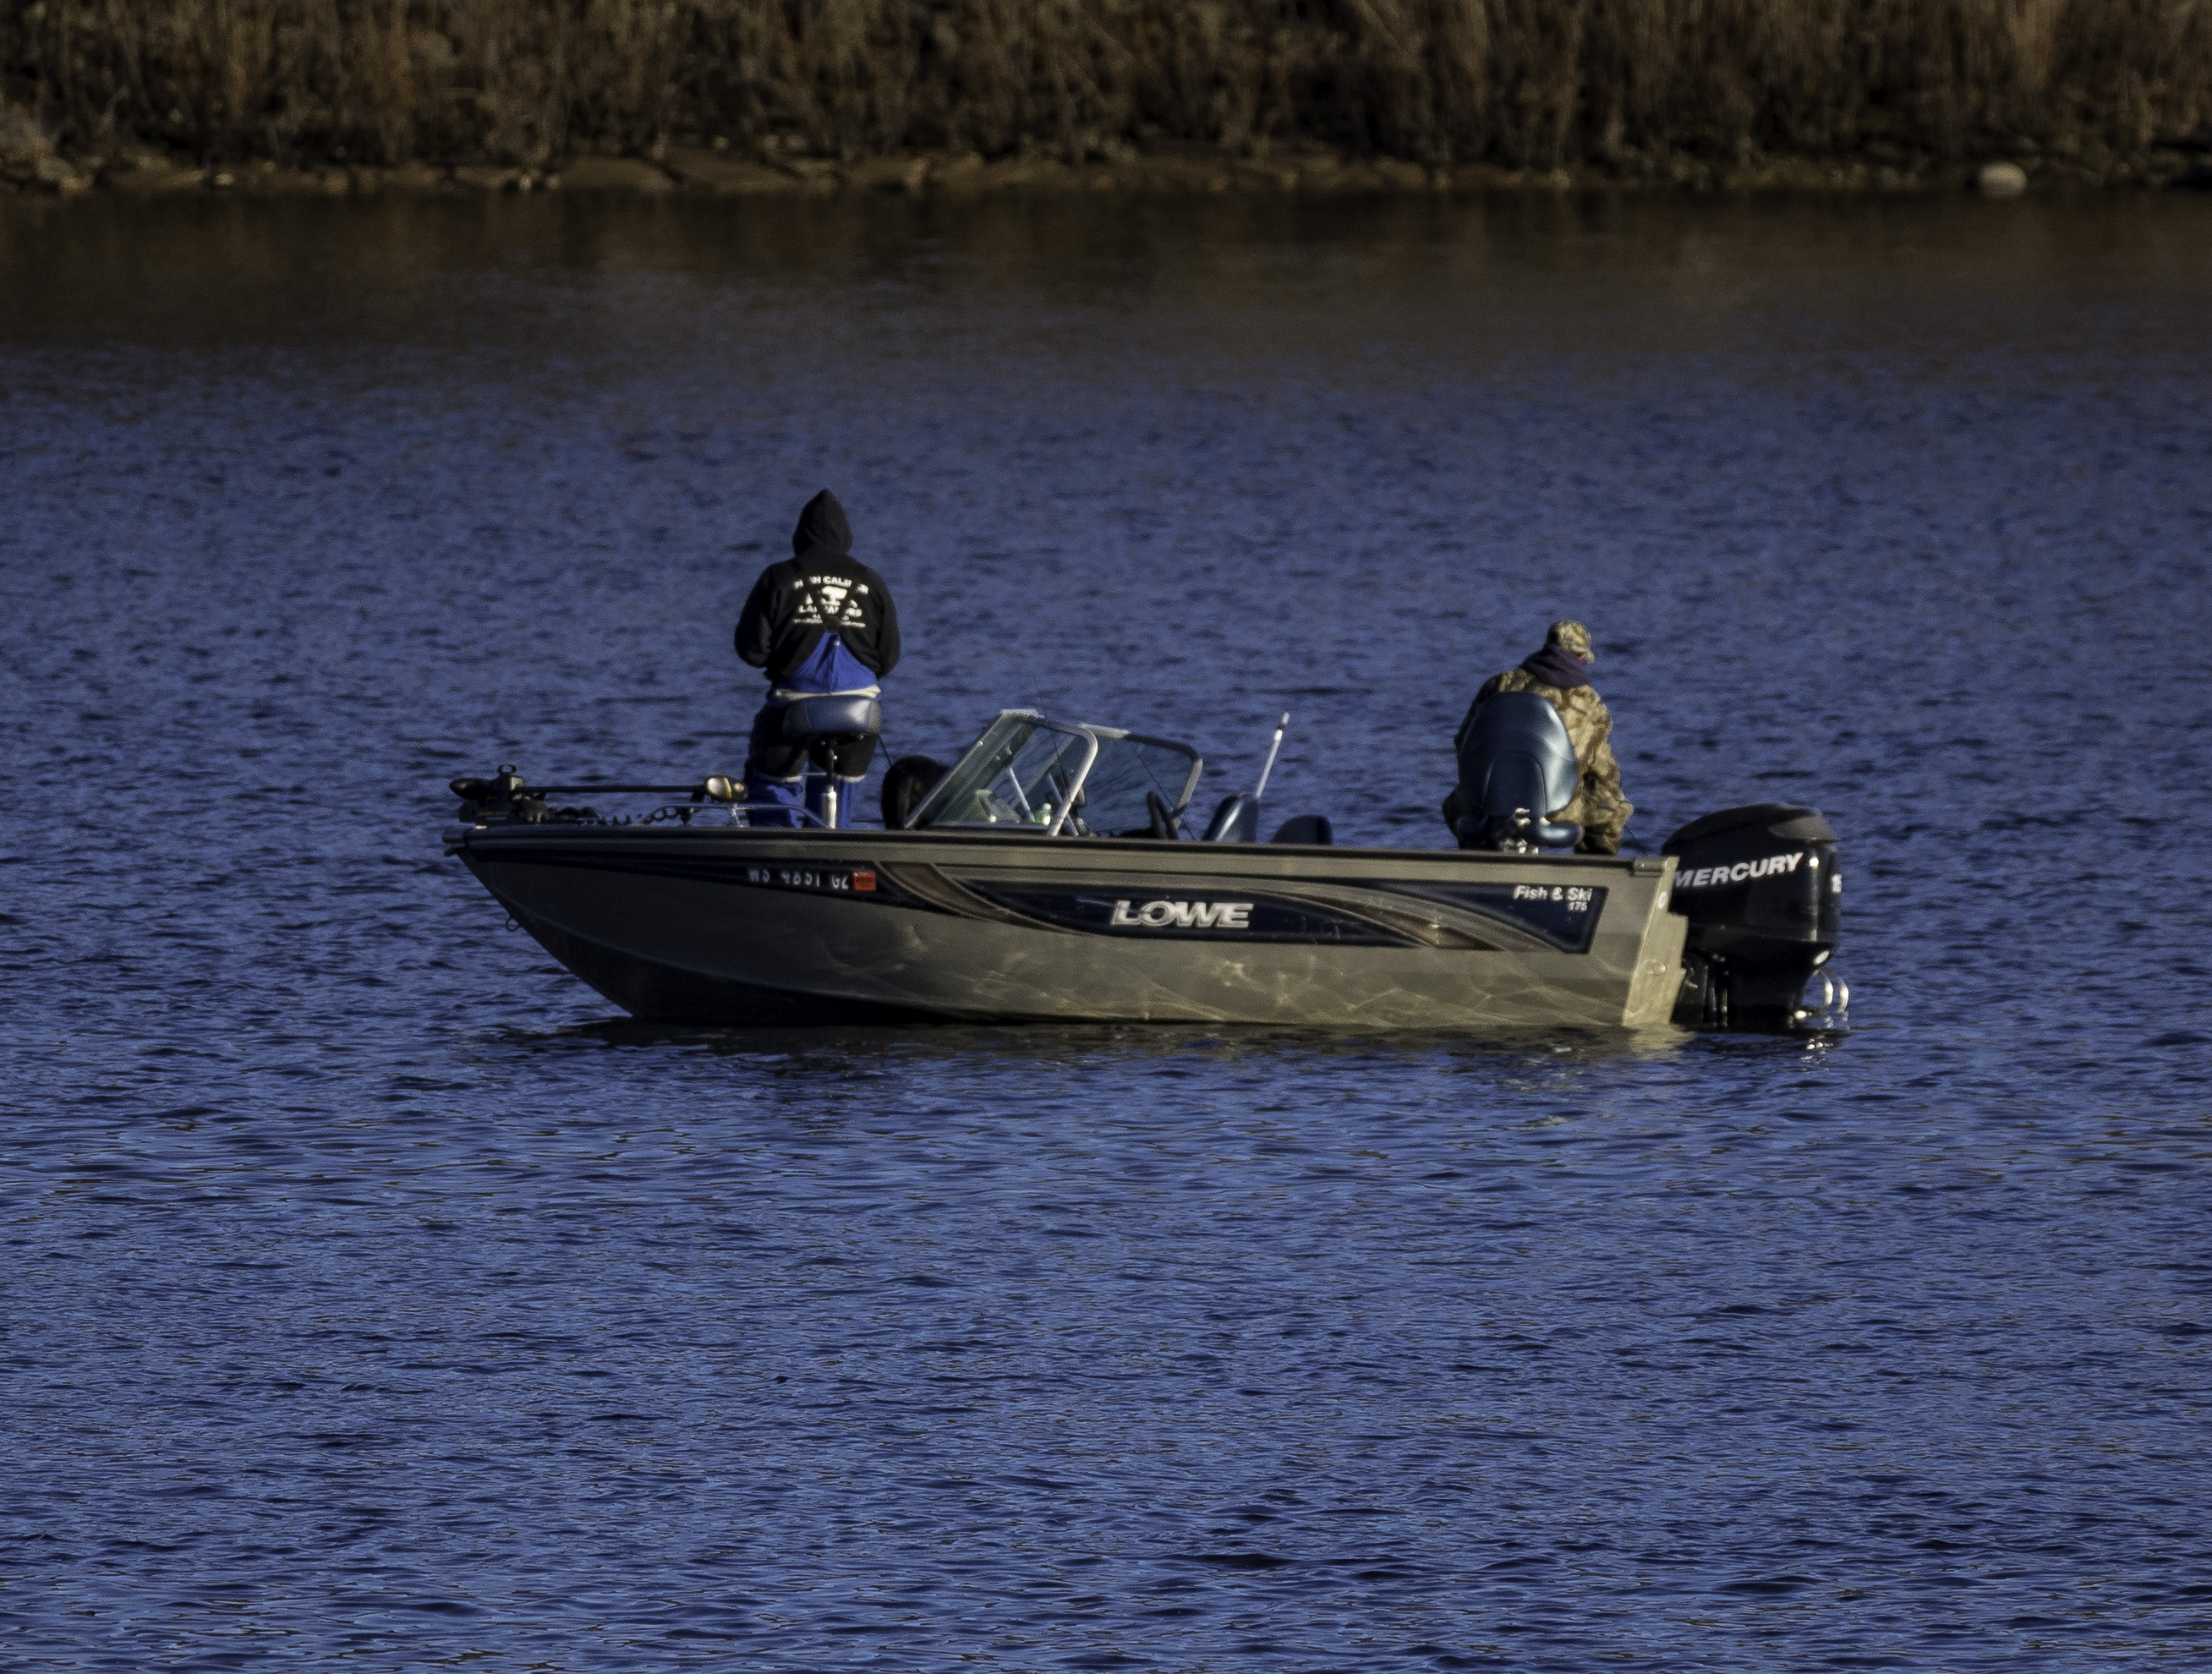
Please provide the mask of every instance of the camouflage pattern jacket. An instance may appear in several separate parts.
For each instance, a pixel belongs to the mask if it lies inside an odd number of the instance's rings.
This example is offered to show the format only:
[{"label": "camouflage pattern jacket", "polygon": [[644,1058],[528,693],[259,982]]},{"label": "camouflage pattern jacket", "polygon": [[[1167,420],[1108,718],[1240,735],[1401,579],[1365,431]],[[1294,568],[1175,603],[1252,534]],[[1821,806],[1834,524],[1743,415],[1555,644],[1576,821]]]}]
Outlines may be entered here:
[{"label": "camouflage pattern jacket", "polygon": [[[1492,678],[1480,688],[1455,740],[1455,751],[1476,708],[1491,697],[1504,692],[1531,691],[1551,702],[1565,719],[1580,771],[1577,796],[1565,811],[1550,810],[1564,820],[1583,827],[1578,851],[1588,853],[1616,854],[1633,805],[1623,793],[1618,762],[1610,745],[1611,719],[1608,710],[1594,688],[1586,685],[1565,689],[1542,682],[1518,666]],[[1443,805],[1445,822],[1456,832],[1458,819],[1464,811],[1455,786]]]}]

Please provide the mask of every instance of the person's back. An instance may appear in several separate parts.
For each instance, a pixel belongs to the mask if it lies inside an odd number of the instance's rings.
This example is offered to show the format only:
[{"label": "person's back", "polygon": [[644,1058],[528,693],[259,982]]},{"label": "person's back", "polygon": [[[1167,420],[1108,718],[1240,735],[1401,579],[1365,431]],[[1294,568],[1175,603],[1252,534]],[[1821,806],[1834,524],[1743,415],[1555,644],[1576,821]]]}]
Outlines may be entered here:
[{"label": "person's back", "polygon": [[[1612,721],[1607,707],[1589,682],[1589,670],[1594,661],[1589,632],[1580,622],[1564,621],[1552,623],[1544,647],[1517,666],[1492,677],[1479,691],[1455,737],[1455,749],[1482,703],[1503,692],[1532,692],[1551,702],[1565,720],[1575,752],[1578,772],[1577,796],[1565,810],[1538,810],[1581,826],[1580,852],[1615,854],[1633,807],[1622,792],[1618,763],[1610,744]],[[1455,833],[1464,809],[1456,785],[1443,803],[1443,818]]]},{"label": "person's back", "polygon": [[[766,701],[754,720],[745,771],[747,802],[778,804],[795,811],[781,822],[795,824],[805,782],[806,749],[783,739],[784,714],[792,699],[817,693],[878,694],[878,682],[896,666],[901,649],[896,611],[889,589],[879,573],[850,555],[851,531],[842,506],[826,488],[806,503],[793,536],[793,558],[770,566],[759,576],[745,603],[734,633],[736,652],[745,663],[763,670],[770,685]],[[873,755],[874,739],[860,738],[837,744],[828,765],[848,792],[857,786]],[[840,794],[841,816],[854,805],[850,794]],[[780,818],[773,814],[756,821],[765,825]]]}]

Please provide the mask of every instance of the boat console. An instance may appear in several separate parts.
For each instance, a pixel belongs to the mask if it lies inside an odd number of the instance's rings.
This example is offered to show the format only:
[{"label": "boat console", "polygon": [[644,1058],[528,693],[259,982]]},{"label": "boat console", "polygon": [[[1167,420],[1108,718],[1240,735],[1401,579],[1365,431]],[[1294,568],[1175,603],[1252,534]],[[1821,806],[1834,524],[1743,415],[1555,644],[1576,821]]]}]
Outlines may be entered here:
[{"label": "boat console", "polygon": [[[902,822],[907,828],[1014,830],[1042,835],[1175,840],[1183,835],[1189,805],[1204,761],[1188,745],[1110,728],[1052,721],[1031,711],[1006,711]],[[1261,842],[1262,795],[1257,789],[1224,796],[1199,840],[1219,845]],[[1301,815],[1285,822],[1270,841],[1329,845],[1334,833],[1326,816]]]},{"label": "boat console", "polygon": [[[1029,710],[1003,711],[908,817],[908,829],[1011,831],[1036,835],[1146,837],[1175,834],[1203,768],[1202,759],[1189,746],[1111,728],[1056,722]],[[1162,810],[1170,829],[1160,831]]]}]

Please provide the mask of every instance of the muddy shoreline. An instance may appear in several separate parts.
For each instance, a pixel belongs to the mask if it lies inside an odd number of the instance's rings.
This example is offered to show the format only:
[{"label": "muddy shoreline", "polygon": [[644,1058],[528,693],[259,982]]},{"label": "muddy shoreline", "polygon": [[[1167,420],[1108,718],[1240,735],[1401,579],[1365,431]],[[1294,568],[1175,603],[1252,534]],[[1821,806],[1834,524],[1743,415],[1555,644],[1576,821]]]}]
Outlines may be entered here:
[{"label": "muddy shoreline", "polygon": [[159,197],[198,194],[276,197],[343,197],[397,194],[468,196],[550,191],[620,194],[638,197],[794,196],[878,192],[980,196],[1013,192],[1077,194],[1441,194],[1609,190],[1716,192],[1911,192],[1979,191],[1998,197],[2044,187],[2088,190],[2212,187],[2212,157],[2196,148],[2159,148],[2133,159],[1938,164],[1922,160],[1776,158],[1722,165],[1684,155],[1632,161],[1628,166],[1522,171],[1487,165],[1433,167],[1397,159],[1318,151],[1255,157],[1197,150],[1074,165],[1045,158],[915,155],[844,161],[668,145],[645,155],[580,155],[533,168],[484,161],[375,167],[335,164],[290,167],[267,161],[210,165],[142,148],[81,158],[46,152],[0,170],[0,191],[71,197],[93,193]]}]

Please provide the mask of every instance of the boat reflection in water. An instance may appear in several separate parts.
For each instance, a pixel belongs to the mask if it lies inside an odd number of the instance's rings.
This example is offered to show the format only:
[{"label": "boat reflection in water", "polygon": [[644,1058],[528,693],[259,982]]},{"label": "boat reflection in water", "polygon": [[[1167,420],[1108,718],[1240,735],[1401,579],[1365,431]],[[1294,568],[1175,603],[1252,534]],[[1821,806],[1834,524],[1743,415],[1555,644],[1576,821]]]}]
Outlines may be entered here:
[{"label": "boat reflection in water", "polygon": [[1841,1021],[1802,1004],[1802,992],[1835,945],[1834,834],[1812,810],[1778,807],[1729,810],[1684,828],[1659,857],[1550,853],[1528,842],[1437,851],[1335,846],[1327,819],[1301,816],[1260,842],[1257,794],[1228,797],[1197,841],[1184,828],[1203,761],[1187,744],[1013,710],[999,715],[898,829],[755,827],[724,779],[657,791],[684,797],[621,822],[550,798],[656,787],[586,786],[533,792],[515,775],[455,781],[464,815],[445,841],[529,934],[586,982],[638,1018],[731,1025],[910,1022],[1240,1023],[1462,1031],[1571,1025],[1629,1029],[1663,1025],[1788,1030]]}]

